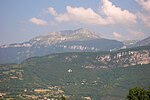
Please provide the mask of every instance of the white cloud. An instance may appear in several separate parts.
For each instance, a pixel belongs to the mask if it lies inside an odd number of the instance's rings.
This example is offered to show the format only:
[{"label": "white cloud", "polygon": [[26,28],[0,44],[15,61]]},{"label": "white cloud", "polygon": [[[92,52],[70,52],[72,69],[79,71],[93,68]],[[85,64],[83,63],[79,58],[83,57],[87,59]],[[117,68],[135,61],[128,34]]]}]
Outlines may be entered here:
[{"label": "white cloud", "polygon": [[82,23],[90,24],[103,25],[107,25],[108,23],[108,21],[107,20],[102,18],[101,16],[96,13],[90,8],[84,9],[86,8],[80,7],[75,7],[67,6],[66,8],[67,12],[62,14],[60,14],[56,17],[55,18],[56,21],[61,22],[70,21],[74,21]]},{"label": "white cloud", "polygon": [[134,38],[139,39],[145,36],[145,34],[141,31],[139,31],[135,30],[137,31],[129,29],[127,31],[129,32],[130,36]]},{"label": "white cloud", "polygon": [[29,19],[29,21],[35,24],[40,26],[44,26],[47,25],[47,22],[45,21],[34,17],[34,18]]},{"label": "white cloud", "polygon": [[149,12],[150,12],[150,0],[136,0],[139,4],[140,6],[141,4],[142,8]]},{"label": "white cloud", "polygon": [[62,13],[63,14],[58,14],[54,8],[50,7],[48,9],[52,16],[53,14],[55,21],[60,22],[75,22],[91,25],[103,25],[116,24],[120,23],[118,24],[127,24],[136,23],[136,16],[132,13],[131,13],[127,10],[123,10],[120,8],[113,5],[112,4],[109,0],[102,0],[102,4],[103,4],[101,11],[102,9],[102,11],[105,15],[105,17],[103,17],[99,14],[94,11],[94,10],[90,8],[76,7],[67,6],[66,8],[66,12]]},{"label": "white cloud", "polygon": [[53,16],[57,16],[58,15],[56,11],[53,7],[49,7],[48,9],[49,13]]},{"label": "white cloud", "polygon": [[127,32],[126,36],[124,33],[124,35],[120,33],[116,32],[113,32],[112,34],[115,39],[121,40],[125,40],[130,39],[128,40],[132,39],[137,40],[135,39],[140,39],[145,37],[145,34],[141,31],[140,30],[136,30],[128,29]]},{"label": "white cloud", "polygon": [[113,35],[114,37],[119,39],[123,37],[122,36],[120,33],[114,32],[113,31]]},{"label": "white cloud", "polygon": [[116,23],[125,24],[136,23],[136,15],[135,15],[127,10],[122,10],[121,8],[114,6],[116,5],[112,5],[112,3],[108,0],[102,0],[102,4],[103,4],[102,8],[102,12],[113,22],[111,23]]},{"label": "white cloud", "polygon": [[138,15],[140,19],[141,19],[145,26],[150,28],[150,16],[147,15],[147,16],[141,13],[138,14]]},{"label": "white cloud", "polygon": [[136,0],[141,7],[142,5],[142,8],[146,11],[148,12],[145,12],[141,13],[141,12],[137,14],[137,15],[142,22],[143,22],[145,26],[150,28],[150,0]]}]

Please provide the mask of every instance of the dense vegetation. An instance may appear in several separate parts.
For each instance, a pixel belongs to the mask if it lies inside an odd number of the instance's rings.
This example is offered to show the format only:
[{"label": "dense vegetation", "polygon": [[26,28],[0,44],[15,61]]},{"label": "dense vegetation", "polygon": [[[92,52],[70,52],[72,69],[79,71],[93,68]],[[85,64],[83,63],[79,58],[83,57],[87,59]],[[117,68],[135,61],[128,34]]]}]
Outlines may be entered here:
[{"label": "dense vegetation", "polygon": [[[88,96],[92,98],[92,100],[107,100],[105,99],[114,100],[119,100],[123,98],[126,98],[127,93],[128,95],[128,90],[132,87],[139,86],[146,87],[150,85],[150,64],[144,65],[139,65],[128,67],[124,67],[102,68],[85,68],[84,65],[89,65],[93,64],[98,66],[99,65],[103,64],[102,62],[98,62],[95,58],[99,55],[107,54],[109,52],[96,52],[92,53],[70,53],[54,54],[41,57],[36,57],[30,58],[18,65],[13,64],[9,65],[1,65],[0,68],[1,68],[0,73],[2,80],[5,80],[0,82],[0,91],[12,93],[10,94],[13,95],[20,93],[26,88],[32,90],[38,88],[45,88],[50,85],[55,86],[62,86],[62,89],[66,92],[63,94],[71,96],[73,100],[80,100],[82,96],[83,97],[87,97]],[[19,78],[10,78],[10,76],[14,76],[18,77]],[[17,76],[17,72],[21,74]],[[23,77],[19,77],[21,75]],[[8,69],[3,69],[6,68]]]},{"label": "dense vegetation", "polygon": [[132,87],[129,91],[129,95],[128,93],[127,98],[129,100],[150,100],[150,89],[148,89],[148,90],[143,88],[137,87],[133,88]]}]

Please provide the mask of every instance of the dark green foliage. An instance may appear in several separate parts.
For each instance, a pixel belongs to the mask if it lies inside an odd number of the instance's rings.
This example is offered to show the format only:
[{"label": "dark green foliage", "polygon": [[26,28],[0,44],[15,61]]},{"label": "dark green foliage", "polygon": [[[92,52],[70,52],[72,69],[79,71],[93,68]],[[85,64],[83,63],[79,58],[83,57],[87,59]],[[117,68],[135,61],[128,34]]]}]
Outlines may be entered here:
[{"label": "dark green foliage", "polygon": [[138,87],[134,87],[136,88],[133,88],[129,90],[129,94],[127,95],[127,99],[130,100],[150,100],[150,90],[148,90]]},{"label": "dark green foliage", "polygon": [[62,95],[61,100],[65,100],[67,99],[63,96]]},{"label": "dark green foliage", "polygon": [[[107,68],[85,68],[82,66],[92,64],[96,66],[100,65],[104,65],[103,64],[102,62],[98,62],[95,58],[99,55],[107,54],[109,52],[87,52],[81,53],[68,53],[54,54],[41,57],[34,57],[26,60],[19,65],[15,65],[18,67],[12,68],[17,70],[19,70],[17,71],[23,70],[23,80],[15,79],[6,80],[1,82],[0,83],[0,91],[7,91],[14,93],[18,91],[23,91],[25,88],[33,90],[36,88],[46,88],[46,86],[62,86],[64,91],[66,95],[72,96],[73,100],[81,100],[82,95],[83,96],[85,97],[89,96],[94,100],[120,100],[127,97],[126,96],[130,88],[135,86],[144,87],[144,88],[150,85],[150,64],[145,65],[141,65],[131,66],[123,68],[123,67],[117,68],[119,67]],[[0,69],[0,74],[3,75],[3,74],[6,70],[2,69],[1,71]],[[11,65],[7,65],[4,67],[10,66],[10,68],[8,67],[8,70],[12,70]],[[68,71],[70,68],[72,71],[70,74]]]},{"label": "dark green foliage", "polygon": [[[148,86],[150,83],[150,74],[149,76],[150,70],[150,64],[144,65],[140,65],[124,68],[109,68],[91,69],[87,69],[82,67],[83,65],[88,64],[99,65],[104,63],[99,62],[97,63],[95,59],[97,55],[101,55],[106,53],[107,52],[100,53],[96,52],[98,53],[70,53],[56,54],[40,57],[35,57],[31,59],[26,60],[25,62],[21,64],[25,71],[25,76],[26,76],[25,80],[33,84],[33,82],[39,84],[46,84],[59,85],[64,86],[64,89],[65,93],[71,95],[75,97],[75,99],[80,99],[81,96],[90,96],[96,100],[105,99],[108,97],[113,98],[115,98],[110,100],[118,100],[125,97],[128,91],[128,89],[134,86]],[[73,71],[72,73],[68,73],[68,69],[72,69]],[[78,58],[73,58],[76,54]],[[66,58],[70,58],[71,60],[66,59]]]}]

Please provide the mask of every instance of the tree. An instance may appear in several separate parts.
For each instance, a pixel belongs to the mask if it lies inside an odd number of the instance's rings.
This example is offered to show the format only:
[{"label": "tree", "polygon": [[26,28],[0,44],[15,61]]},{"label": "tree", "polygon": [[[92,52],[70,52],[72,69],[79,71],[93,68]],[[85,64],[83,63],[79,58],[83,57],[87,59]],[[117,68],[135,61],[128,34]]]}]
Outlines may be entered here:
[{"label": "tree", "polygon": [[61,100],[65,100],[67,99],[63,96],[62,95]]},{"label": "tree", "polygon": [[127,100],[150,100],[150,88],[149,90],[145,90],[145,89],[138,87],[134,87],[136,88],[133,88],[129,90],[129,94],[127,96]]}]

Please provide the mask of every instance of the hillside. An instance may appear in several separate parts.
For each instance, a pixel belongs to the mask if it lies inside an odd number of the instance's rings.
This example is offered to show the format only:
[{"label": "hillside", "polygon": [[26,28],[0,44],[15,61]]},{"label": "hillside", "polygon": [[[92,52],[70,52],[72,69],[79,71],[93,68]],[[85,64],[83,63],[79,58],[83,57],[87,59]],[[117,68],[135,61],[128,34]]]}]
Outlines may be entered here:
[{"label": "hillside", "polygon": [[148,37],[135,43],[133,46],[150,46],[150,37]]},{"label": "hillside", "polygon": [[13,44],[5,45],[0,46],[0,64],[9,63],[19,63],[24,60],[31,57],[36,56],[41,56],[49,54],[57,53],[70,52],[82,52],[89,51],[87,52],[104,51],[115,50],[120,49],[123,45],[123,43],[115,40],[105,39],[103,38],[97,34],[88,30],[89,29],[80,28],[82,29],[73,30],[69,30],[57,32],[52,32],[44,35],[38,36],[26,42],[22,43],[17,43]]},{"label": "hillside", "polygon": [[[24,98],[35,95],[34,96],[38,98],[38,94],[42,96],[42,98],[46,97],[50,98],[54,97],[57,98],[61,96],[61,95],[65,95],[68,99],[66,100],[87,100],[83,97],[89,97],[93,100],[107,100],[105,99],[114,100],[119,100],[123,98],[127,95],[129,88],[137,86],[148,87],[150,84],[150,75],[149,77],[150,69],[150,55],[149,48],[144,47],[136,50],[136,48],[128,50],[122,50],[115,52],[88,52],[60,53],[39,57],[33,57],[28,59],[24,61],[18,65],[14,64],[2,65],[0,67],[1,82],[0,83],[0,91],[7,94],[7,95],[3,97],[7,97],[8,95],[18,97],[17,94],[22,94]],[[131,60],[141,55],[143,59]],[[125,61],[130,58],[128,63]],[[36,91],[47,91],[45,92],[38,92]],[[121,54],[120,58],[116,57]],[[125,63],[120,63],[120,61],[123,62]],[[110,58],[108,57],[110,54]]]}]

